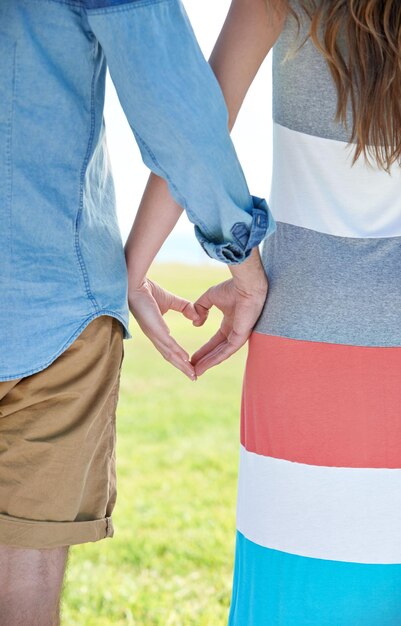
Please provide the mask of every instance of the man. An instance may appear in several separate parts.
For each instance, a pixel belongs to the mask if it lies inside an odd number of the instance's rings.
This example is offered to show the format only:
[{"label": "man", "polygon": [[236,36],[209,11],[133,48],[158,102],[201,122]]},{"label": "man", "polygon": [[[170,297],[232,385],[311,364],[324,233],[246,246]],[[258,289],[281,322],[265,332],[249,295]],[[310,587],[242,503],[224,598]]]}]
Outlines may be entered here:
[{"label": "man", "polygon": [[243,266],[242,274],[250,284],[258,279],[248,258],[273,223],[266,204],[251,198],[227,130],[227,113],[220,89],[200,51],[180,0],[2,0],[0,7],[0,89],[0,222],[1,226],[0,391],[0,624],[10,626],[20,624],[45,626],[59,624],[59,598],[69,546],[113,536],[111,515],[115,502],[115,411],[123,352],[123,338],[128,338],[127,268],[116,218],[113,183],[107,152],[103,115],[106,63],[147,166],[166,181],[173,196],[184,207],[207,254],[229,264]]}]

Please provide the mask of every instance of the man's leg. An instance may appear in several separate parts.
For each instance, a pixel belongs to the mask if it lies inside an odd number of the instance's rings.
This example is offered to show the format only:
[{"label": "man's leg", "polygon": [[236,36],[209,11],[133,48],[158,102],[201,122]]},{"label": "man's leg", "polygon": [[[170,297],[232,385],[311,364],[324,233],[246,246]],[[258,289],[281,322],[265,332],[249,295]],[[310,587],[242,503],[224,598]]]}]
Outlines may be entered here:
[{"label": "man's leg", "polygon": [[40,550],[32,549],[16,548],[0,545],[0,626],[58,626],[60,622],[59,608],[61,591],[68,553],[68,547]]},{"label": "man's leg", "polygon": [[0,381],[0,626],[54,626],[59,624],[59,602],[69,546],[92,542],[113,536],[112,513],[116,499],[115,443],[116,437],[116,410],[123,353],[123,327],[116,318],[103,315],[91,321],[69,347],[46,368],[30,376],[9,381]]}]

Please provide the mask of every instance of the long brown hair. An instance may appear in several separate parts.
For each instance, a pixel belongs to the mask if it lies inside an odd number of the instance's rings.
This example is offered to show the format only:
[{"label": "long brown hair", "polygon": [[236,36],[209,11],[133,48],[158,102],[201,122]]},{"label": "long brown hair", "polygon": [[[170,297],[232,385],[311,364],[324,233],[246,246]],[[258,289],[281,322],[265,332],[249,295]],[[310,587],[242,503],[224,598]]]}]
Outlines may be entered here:
[{"label": "long brown hair", "polygon": [[[268,4],[290,12],[296,20],[300,32],[300,17],[310,20],[309,32],[297,49],[301,48],[309,37],[325,58],[337,88],[338,100],[335,120],[347,124],[347,104],[350,100],[353,120],[350,142],[356,144],[353,164],[362,152],[367,160],[369,155],[374,158],[378,166],[387,171],[394,162],[401,163],[401,0],[298,0],[295,4],[293,0],[267,0]],[[340,38],[345,36],[346,54],[341,50]]]}]

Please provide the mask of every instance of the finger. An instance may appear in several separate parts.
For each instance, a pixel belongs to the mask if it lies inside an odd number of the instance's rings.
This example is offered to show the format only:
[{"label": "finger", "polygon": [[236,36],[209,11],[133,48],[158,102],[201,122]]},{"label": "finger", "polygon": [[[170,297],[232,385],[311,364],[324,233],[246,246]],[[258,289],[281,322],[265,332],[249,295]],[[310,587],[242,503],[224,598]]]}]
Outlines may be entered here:
[{"label": "finger", "polygon": [[200,327],[205,323],[207,319],[209,314],[209,310],[213,307],[212,294],[212,288],[210,288],[205,292],[195,301],[194,306],[197,312],[199,317],[198,321],[194,323],[194,326]]},{"label": "finger", "polygon": [[153,343],[155,346],[165,359],[184,373],[192,380],[196,379],[196,375],[194,367],[190,362],[188,353],[177,343],[175,339],[168,334],[168,335],[164,337],[162,342]]},{"label": "finger", "polygon": [[219,345],[227,340],[226,335],[219,329],[215,335],[205,344],[194,353],[191,358],[191,362],[194,366],[207,354],[211,352]]},{"label": "finger", "polygon": [[[135,304],[136,304],[135,310],[132,306],[131,310],[135,318],[145,335],[154,343],[158,342],[158,344],[168,346],[171,338],[169,327],[164,319],[156,302],[152,299],[149,301],[142,301],[138,299]],[[182,355],[185,359],[189,355],[182,349]]]},{"label": "finger", "polygon": [[203,325],[206,321],[208,317],[209,313],[209,310],[198,303],[194,304],[195,311],[196,309],[198,315],[198,319],[193,322],[193,325],[199,327]]},{"label": "finger", "polygon": [[224,342],[219,345],[195,364],[195,372],[198,377],[199,376],[209,369],[221,363],[226,360],[241,348],[246,342],[248,338],[248,335],[242,336],[232,333],[232,336]]},{"label": "finger", "polygon": [[199,321],[199,315],[193,303],[174,294],[171,294],[170,309],[181,313],[188,319],[194,322]]},{"label": "finger", "polygon": [[233,355],[239,348],[234,348],[226,342],[222,343],[216,349],[206,356],[195,365],[195,373],[197,377],[202,375],[208,370],[215,366],[219,365]]},{"label": "finger", "polygon": [[209,288],[194,302],[196,308],[198,304],[204,308],[204,309],[209,310],[213,305],[214,304],[211,297],[212,295],[212,289],[214,288]]},{"label": "finger", "polygon": [[175,367],[188,377],[192,381],[196,381],[197,379],[196,373],[193,367],[189,368],[188,366],[188,362],[183,361],[179,358],[173,355],[165,359],[169,362],[169,363]]},{"label": "finger", "polygon": [[175,352],[168,349],[164,346],[155,346],[166,361],[181,371],[189,378],[192,380],[196,380],[196,374],[195,370],[190,361],[184,359]]},{"label": "finger", "polygon": [[173,310],[182,313],[187,318],[194,322],[198,320],[198,314],[194,306],[191,302],[164,289],[159,285],[149,280],[152,290],[152,296],[156,303],[161,315],[163,315],[169,310]]},{"label": "finger", "polygon": [[211,287],[198,298],[194,305],[200,316],[201,322],[193,325],[201,326],[206,320],[210,309],[214,306],[223,311],[227,307],[228,301],[226,296],[230,294],[227,291],[227,284],[231,281],[227,281]]},{"label": "finger", "polygon": [[189,359],[189,355],[172,337],[165,321],[157,308],[149,306],[140,311],[138,306],[135,312],[135,316],[138,323],[144,333],[166,360],[168,360],[192,379],[193,379],[195,374],[194,369]]}]

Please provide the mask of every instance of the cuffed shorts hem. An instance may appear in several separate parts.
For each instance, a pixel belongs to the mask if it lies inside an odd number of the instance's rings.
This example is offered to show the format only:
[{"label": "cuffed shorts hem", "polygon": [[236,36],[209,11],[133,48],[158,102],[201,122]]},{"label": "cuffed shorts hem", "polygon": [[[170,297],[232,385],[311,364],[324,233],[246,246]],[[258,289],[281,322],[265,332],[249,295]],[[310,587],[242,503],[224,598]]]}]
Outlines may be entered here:
[{"label": "cuffed shorts hem", "polygon": [[96,541],[113,535],[111,517],[117,497],[116,464],[116,410],[119,392],[121,368],[124,354],[122,325],[115,317],[101,316],[94,319],[65,351],[46,369],[25,378],[0,383],[0,545],[28,548],[51,548]]},{"label": "cuffed shorts hem", "polygon": [[37,549],[54,548],[96,541],[113,536],[114,531],[111,517],[90,521],[57,522],[47,521],[23,520],[10,516],[0,514],[0,544],[15,547]]}]

